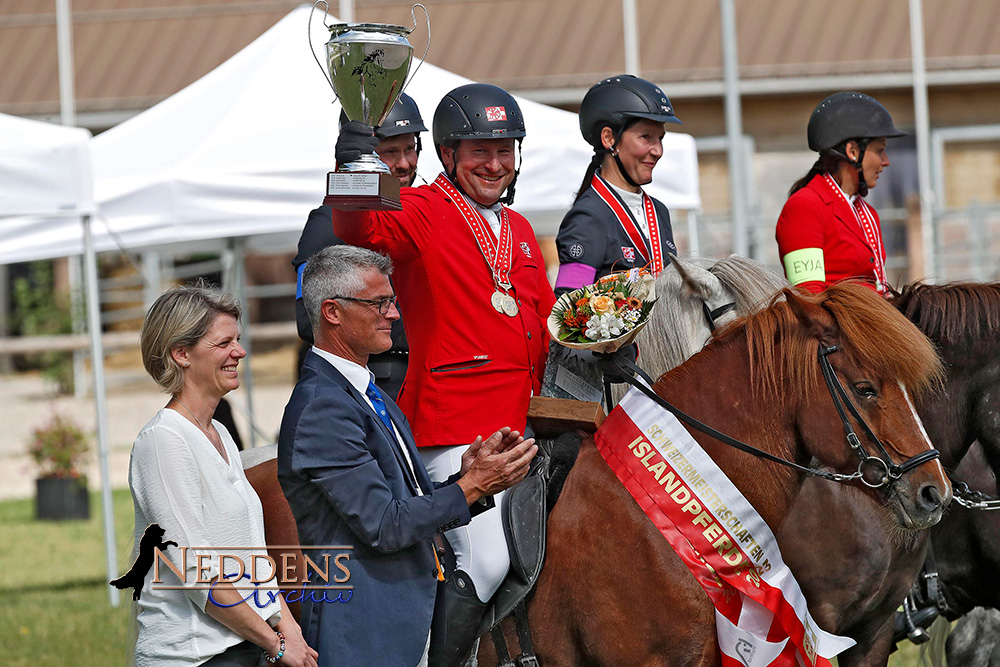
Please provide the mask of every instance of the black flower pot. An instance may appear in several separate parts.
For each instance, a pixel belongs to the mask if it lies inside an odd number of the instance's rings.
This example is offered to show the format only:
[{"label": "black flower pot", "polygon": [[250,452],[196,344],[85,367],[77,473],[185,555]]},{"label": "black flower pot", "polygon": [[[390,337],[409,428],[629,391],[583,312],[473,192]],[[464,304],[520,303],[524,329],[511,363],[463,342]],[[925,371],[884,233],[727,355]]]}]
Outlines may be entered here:
[{"label": "black flower pot", "polygon": [[36,480],[36,518],[52,520],[77,519],[88,519],[90,515],[89,506],[89,498],[86,481],[84,477],[78,478],[40,478]]}]

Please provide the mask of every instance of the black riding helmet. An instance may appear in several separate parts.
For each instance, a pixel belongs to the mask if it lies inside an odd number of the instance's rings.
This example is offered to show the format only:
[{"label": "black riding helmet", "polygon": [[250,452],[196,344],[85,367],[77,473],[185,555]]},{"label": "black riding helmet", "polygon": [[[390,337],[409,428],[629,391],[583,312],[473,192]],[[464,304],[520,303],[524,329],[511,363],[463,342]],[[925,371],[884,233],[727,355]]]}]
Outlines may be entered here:
[{"label": "black riding helmet", "polygon": [[872,97],[861,93],[851,92],[838,92],[828,97],[819,103],[812,113],[808,124],[807,135],[810,150],[820,152],[832,149],[849,140],[899,137],[907,134],[894,126],[891,116],[882,104]]},{"label": "black riding helmet", "polygon": [[[812,112],[807,129],[808,148],[821,154],[834,154],[856,166],[859,176],[859,192],[863,197],[867,192],[867,185],[863,173],[862,163],[867,146],[871,140],[881,137],[888,138],[906,136],[905,132],[896,128],[890,115],[883,105],[874,98],[865,94],[845,91],[836,93],[822,100]],[[853,140],[858,144],[860,151],[857,160],[851,160],[846,153],[846,143]]]},{"label": "black riding helmet", "polygon": [[603,127],[610,126],[615,130],[616,137],[632,120],[645,119],[665,123],[683,123],[674,113],[672,105],[664,92],[656,85],[644,79],[630,75],[620,75],[602,80],[590,88],[581,103],[579,113],[579,120],[582,135],[587,142],[597,149],[603,149],[601,134]]},{"label": "black riding helmet", "polygon": [[[453,148],[463,139],[486,139],[515,138],[519,147],[526,134],[523,116],[518,104],[512,95],[501,88],[489,84],[473,83],[458,87],[447,94],[440,102],[433,117],[432,134],[437,154],[441,160],[441,146]],[[499,200],[508,205],[513,201],[515,185],[520,168],[518,163],[513,180],[507,189],[507,196]],[[456,186],[460,189],[453,167],[452,173],[448,175]]]},{"label": "black riding helmet", "polygon": [[[382,141],[395,136],[410,133],[415,134],[417,152],[419,153],[421,149],[420,133],[427,130],[422,119],[418,106],[411,96],[403,93],[392,107],[388,115],[381,125],[375,131],[375,137]],[[349,121],[342,108],[339,122],[341,127]]]},{"label": "black riding helmet", "polygon": [[[636,121],[643,119],[664,123],[681,124],[666,94],[656,85],[644,79],[631,75],[623,74],[602,80],[590,88],[581,103],[579,113],[580,128],[584,139],[593,146],[597,155],[607,152],[602,143],[601,134],[604,127],[610,127],[614,134],[614,141],[616,145],[625,130]],[[616,154],[616,160],[624,178],[633,186],[637,186],[625,170]]]}]

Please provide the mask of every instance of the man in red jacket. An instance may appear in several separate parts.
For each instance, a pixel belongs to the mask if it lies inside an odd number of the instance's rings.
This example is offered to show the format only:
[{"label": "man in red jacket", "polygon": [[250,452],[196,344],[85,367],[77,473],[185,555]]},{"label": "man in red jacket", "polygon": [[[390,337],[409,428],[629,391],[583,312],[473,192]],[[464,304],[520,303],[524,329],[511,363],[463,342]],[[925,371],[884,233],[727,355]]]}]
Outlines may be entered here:
[{"label": "man in red jacket", "polygon": [[[504,90],[487,84],[468,84],[446,94],[435,112],[432,130],[435,147],[445,169],[431,185],[401,190],[402,212],[333,211],[333,229],[344,241],[388,254],[396,267],[394,281],[410,347],[409,369],[397,403],[406,416],[432,479],[442,481],[461,468],[461,455],[475,438],[506,426],[524,432],[529,398],[539,392],[548,346],[545,322],[555,301],[540,250],[529,222],[510,208],[518,171],[514,157],[525,134],[523,116],[514,98]],[[472,636],[487,602],[502,582],[509,565],[499,510],[481,513],[470,525],[447,533],[457,557],[457,570],[448,586],[448,645],[462,646]],[[371,127],[355,122],[343,126],[337,145],[337,163],[347,163],[376,144]]]}]

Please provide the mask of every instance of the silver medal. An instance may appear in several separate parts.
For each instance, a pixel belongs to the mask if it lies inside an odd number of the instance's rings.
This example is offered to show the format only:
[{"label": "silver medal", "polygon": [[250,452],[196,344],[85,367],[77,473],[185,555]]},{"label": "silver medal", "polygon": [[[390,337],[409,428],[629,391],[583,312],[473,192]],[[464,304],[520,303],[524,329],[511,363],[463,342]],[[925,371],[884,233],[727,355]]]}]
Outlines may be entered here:
[{"label": "silver medal", "polygon": [[504,295],[503,302],[503,313],[510,317],[514,317],[518,314],[519,308],[514,298],[509,295]]},{"label": "silver medal", "polygon": [[500,313],[505,313],[504,300],[505,295],[499,291],[495,291],[491,296],[491,303],[495,310]]}]

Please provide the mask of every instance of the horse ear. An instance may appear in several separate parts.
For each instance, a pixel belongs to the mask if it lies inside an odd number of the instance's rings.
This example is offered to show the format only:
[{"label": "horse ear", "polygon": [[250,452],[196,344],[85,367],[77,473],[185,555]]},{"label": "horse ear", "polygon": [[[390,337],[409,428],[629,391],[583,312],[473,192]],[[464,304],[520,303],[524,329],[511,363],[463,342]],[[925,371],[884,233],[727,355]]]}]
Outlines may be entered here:
[{"label": "horse ear", "polygon": [[785,287],[782,291],[790,308],[804,328],[824,346],[839,345],[840,331],[836,321],[830,312],[818,304],[803,298],[794,291]]},{"label": "horse ear", "polygon": [[683,260],[672,254],[668,253],[672,265],[681,277],[685,288],[691,294],[703,300],[707,301],[723,290],[722,282],[711,272],[691,262]]}]

